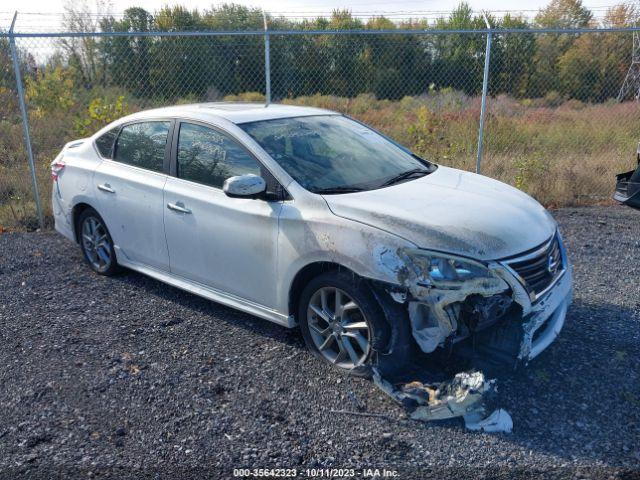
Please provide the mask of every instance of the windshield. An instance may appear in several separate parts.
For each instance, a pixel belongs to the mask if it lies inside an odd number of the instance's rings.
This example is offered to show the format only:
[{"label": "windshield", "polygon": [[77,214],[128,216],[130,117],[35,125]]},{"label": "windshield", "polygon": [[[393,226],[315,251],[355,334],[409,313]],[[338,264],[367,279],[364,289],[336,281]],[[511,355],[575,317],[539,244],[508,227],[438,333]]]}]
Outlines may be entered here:
[{"label": "windshield", "polygon": [[425,175],[433,171],[436,167],[414,156],[376,132],[355,121],[339,115],[320,115],[259,121],[238,125],[243,129],[304,188],[317,193],[341,193],[378,188]]}]

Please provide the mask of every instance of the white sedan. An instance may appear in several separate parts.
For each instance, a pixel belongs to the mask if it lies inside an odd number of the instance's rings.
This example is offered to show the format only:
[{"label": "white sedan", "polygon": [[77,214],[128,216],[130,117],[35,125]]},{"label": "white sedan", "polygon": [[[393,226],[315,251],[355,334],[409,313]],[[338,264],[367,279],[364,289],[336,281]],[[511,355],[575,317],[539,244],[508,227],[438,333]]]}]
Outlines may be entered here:
[{"label": "white sedan", "polygon": [[321,359],[365,376],[371,364],[386,354],[404,358],[417,351],[429,354],[450,349],[481,351],[490,357],[527,362],[549,345],[561,330],[571,298],[571,270],[556,223],[543,207],[521,191],[492,179],[430,163],[361,123],[331,111],[291,106],[218,103],[176,106],[137,113],[113,122],[90,138],[69,142],[52,164],[53,187],[52,199],[56,230],[79,244],[89,266],[100,275],[112,275],[123,266],[196,294],[291,328],[299,324],[308,347]]}]

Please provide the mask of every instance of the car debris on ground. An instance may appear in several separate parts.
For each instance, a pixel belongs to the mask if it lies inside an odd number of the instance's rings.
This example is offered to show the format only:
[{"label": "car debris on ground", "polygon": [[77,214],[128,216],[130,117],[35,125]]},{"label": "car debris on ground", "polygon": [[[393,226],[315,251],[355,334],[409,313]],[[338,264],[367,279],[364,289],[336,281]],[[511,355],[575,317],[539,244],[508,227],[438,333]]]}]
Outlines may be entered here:
[{"label": "car debris on ground", "polygon": [[411,419],[422,421],[442,420],[459,417],[463,417],[466,427],[471,430],[483,430],[487,432],[500,432],[511,433],[513,425],[510,415],[503,409],[499,409],[486,416],[484,401],[484,395],[495,390],[496,380],[486,380],[484,375],[481,371],[462,372],[457,374],[450,380],[432,384],[425,384],[419,381],[414,381],[400,385],[394,385],[383,378],[378,370],[373,368],[373,381],[384,392],[407,409]]}]

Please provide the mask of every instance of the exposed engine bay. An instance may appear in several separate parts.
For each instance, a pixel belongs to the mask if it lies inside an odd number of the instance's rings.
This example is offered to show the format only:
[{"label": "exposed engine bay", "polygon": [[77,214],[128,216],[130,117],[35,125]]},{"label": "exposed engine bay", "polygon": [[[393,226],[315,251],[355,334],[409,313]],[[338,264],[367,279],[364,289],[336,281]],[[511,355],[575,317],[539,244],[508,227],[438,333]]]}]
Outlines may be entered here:
[{"label": "exposed engine bay", "polygon": [[[385,352],[379,352],[373,363],[373,378],[376,385],[407,410],[412,419],[424,421],[463,417],[469,429],[489,431],[511,431],[512,422],[508,412],[496,408],[488,415],[487,400],[496,389],[496,380],[486,379],[485,374],[516,368],[532,359],[551,343],[561,329],[571,297],[571,269],[560,240],[552,240],[549,244],[511,262],[492,262],[484,269],[468,259],[441,259],[435,253],[409,259],[404,252],[380,251],[381,263],[389,268],[397,268],[397,275],[403,287],[374,284],[374,291],[385,312],[391,331],[389,344]],[[533,283],[544,274],[533,270],[538,267],[549,275],[545,283]],[[514,273],[516,268],[530,279],[522,282],[522,276]]]}]

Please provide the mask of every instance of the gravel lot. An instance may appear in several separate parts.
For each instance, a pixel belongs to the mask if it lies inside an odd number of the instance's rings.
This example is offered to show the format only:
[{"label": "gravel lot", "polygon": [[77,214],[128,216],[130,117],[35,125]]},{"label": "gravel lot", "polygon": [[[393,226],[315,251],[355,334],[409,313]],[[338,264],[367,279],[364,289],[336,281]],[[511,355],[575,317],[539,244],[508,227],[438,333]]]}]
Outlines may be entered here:
[{"label": "gravel lot", "polygon": [[[53,232],[0,234],[0,478],[65,476],[135,478],[232,478],[234,468],[373,468],[397,469],[402,479],[450,475],[461,478],[566,477],[589,478],[640,478],[640,213],[620,206],[555,210],[575,269],[575,300],[560,338],[525,370],[499,378],[498,404],[510,411],[515,425],[513,434],[484,434],[465,431],[461,420],[424,424],[407,420],[402,410],[367,380],[348,379],[317,361],[305,349],[300,334],[199,298],[130,271],[112,279],[95,276],[82,261],[79,248]],[[381,413],[387,417],[362,417],[331,412],[353,408],[350,387],[369,412]]]}]

